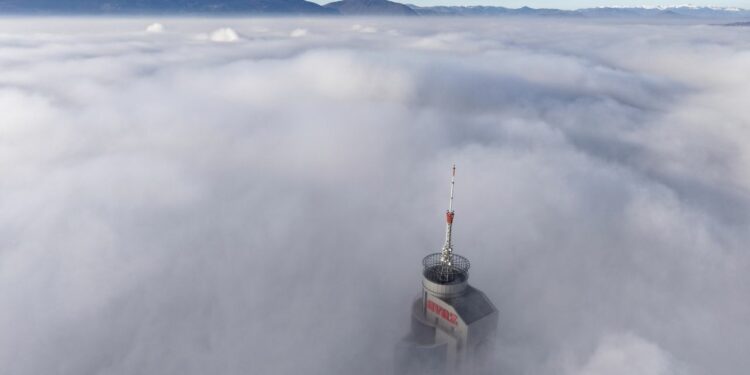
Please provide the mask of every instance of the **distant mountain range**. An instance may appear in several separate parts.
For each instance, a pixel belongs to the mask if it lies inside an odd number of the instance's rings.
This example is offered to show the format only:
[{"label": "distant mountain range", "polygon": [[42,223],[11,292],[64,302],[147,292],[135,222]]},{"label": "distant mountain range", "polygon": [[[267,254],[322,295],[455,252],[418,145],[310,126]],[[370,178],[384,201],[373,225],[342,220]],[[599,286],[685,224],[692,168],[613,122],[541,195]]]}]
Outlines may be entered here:
[{"label": "distant mountain range", "polygon": [[415,10],[418,15],[439,16],[532,16],[571,16],[576,15],[575,12],[556,9],[545,9],[525,7],[519,8],[509,8],[494,6],[442,6],[420,7],[409,3],[408,6]]},{"label": "distant mountain range", "polygon": [[602,7],[573,10],[549,9],[524,7],[520,8],[510,8],[490,6],[443,6],[421,7],[414,5],[408,5],[420,15],[442,15],[451,16],[455,15],[468,16],[539,16],[605,18],[705,18],[709,19],[724,18],[746,18],[750,19],[750,10],[736,8],[685,6],[668,6],[616,7]]},{"label": "distant mountain range", "polygon": [[732,7],[722,7],[700,6],[683,5],[681,6],[652,6],[630,7],[604,7],[583,9],[575,11],[590,17],[621,17],[625,16],[638,17],[656,17],[679,18],[750,18],[750,10],[748,10]]},{"label": "distant mountain range", "polygon": [[737,21],[750,21],[750,10],[727,7],[683,6],[602,7],[573,10],[527,8],[510,8],[490,6],[440,6],[424,7],[385,0],[340,0],[322,6],[306,0],[0,0],[0,14],[184,14],[280,14],[341,15],[446,16],[514,16],[547,17],[620,18],[686,18],[729,19]]},{"label": "distant mountain range", "polygon": [[445,6],[419,7],[411,5],[420,15],[438,15],[451,16],[455,15],[466,16],[557,16],[561,17],[582,16],[574,11],[556,9],[536,8],[525,7],[519,8],[509,8],[493,6]]}]

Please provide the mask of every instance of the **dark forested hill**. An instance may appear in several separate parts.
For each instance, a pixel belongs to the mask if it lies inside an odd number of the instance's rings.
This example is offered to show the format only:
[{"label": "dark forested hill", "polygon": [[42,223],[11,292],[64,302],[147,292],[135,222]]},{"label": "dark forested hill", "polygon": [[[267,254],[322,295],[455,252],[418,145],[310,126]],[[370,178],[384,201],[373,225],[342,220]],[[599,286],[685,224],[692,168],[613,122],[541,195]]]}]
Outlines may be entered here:
[{"label": "dark forested hill", "polygon": [[0,0],[0,14],[17,13],[49,13],[53,14],[70,13],[109,14],[116,13],[277,13],[300,14],[336,14],[336,11],[305,0]]},{"label": "dark forested hill", "polygon": [[337,10],[339,13],[347,15],[391,15],[416,16],[417,12],[408,6],[403,4],[386,0],[343,0],[334,2],[325,5],[325,7]]}]

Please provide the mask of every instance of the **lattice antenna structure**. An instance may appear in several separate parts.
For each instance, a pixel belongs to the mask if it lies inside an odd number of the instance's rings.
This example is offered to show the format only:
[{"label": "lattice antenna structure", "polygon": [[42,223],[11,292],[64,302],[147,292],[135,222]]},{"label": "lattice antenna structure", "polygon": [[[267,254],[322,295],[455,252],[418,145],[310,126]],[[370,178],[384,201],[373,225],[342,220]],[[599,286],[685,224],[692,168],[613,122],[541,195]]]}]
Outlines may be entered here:
[{"label": "lattice antenna structure", "polygon": [[452,169],[450,195],[449,208],[446,212],[446,227],[445,242],[441,254],[440,260],[443,266],[452,266],[453,264],[452,233],[452,225],[454,217],[453,205],[455,178],[456,167],[454,163]]},{"label": "lattice antenna structure", "polygon": [[446,224],[445,241],[441,253],[434,253],[427,256],[423,259],[424,275],[427,279],[440,284],[451,284],[465,282],[468,277],[468,270],[470,266],[468,259],[460,255],[453,253],[452,240],[452,226],[454,218],[453,203],[456,167],[454,163],[452,170],[449,207],[446,213]]}]

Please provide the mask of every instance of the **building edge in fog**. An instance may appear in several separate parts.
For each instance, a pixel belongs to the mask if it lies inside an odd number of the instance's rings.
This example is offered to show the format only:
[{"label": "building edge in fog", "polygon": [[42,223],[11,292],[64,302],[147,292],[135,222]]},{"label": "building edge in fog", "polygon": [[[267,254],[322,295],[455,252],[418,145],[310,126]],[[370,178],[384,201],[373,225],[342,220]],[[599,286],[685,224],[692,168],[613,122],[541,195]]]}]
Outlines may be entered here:
[{"label": "building edge in fog", "polygon": [[498,310],[484,293],[468,284],[470,263],[468,259],[453,252],[451,235],[454,216],[453,205],[453,196],[455,176],[455,166],[453,166],[449,209],[446,213],[446,226],[445,243],[441,252],[428,255],[423,259],[422,284],[422,293],[413,303],[412,307],[410,332],[397,344],[395,371],[396,375],[437,374],[471,374],[479,372],[485,361],[485,357],[491,354],[498,322]]}]

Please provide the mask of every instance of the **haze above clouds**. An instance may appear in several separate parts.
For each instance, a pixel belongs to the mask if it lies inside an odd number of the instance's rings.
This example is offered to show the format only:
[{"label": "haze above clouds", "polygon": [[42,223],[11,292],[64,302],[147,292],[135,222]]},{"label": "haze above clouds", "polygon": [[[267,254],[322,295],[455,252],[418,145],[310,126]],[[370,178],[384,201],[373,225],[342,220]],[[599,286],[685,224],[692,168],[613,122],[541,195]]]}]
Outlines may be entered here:
[{"label": "haze above clouds", "polygon": [[420,257],[441,247],[450,163],[457,162],[455,250],[473,261],[471,282],[488,294],[500,310],[500,335],[490,374],[690,374],[735,375],[750,369],[750,256],[747,251],[750,198],[750,111],[750,44],[745,29],[683,24],[655,25],[541,20],[475,19],[406,20],[398,19],[45,19],[0,20],[0,333],[0,374],[382,374],[391,371],[394,343],[408,331],[410,302],[419,292]]}]

